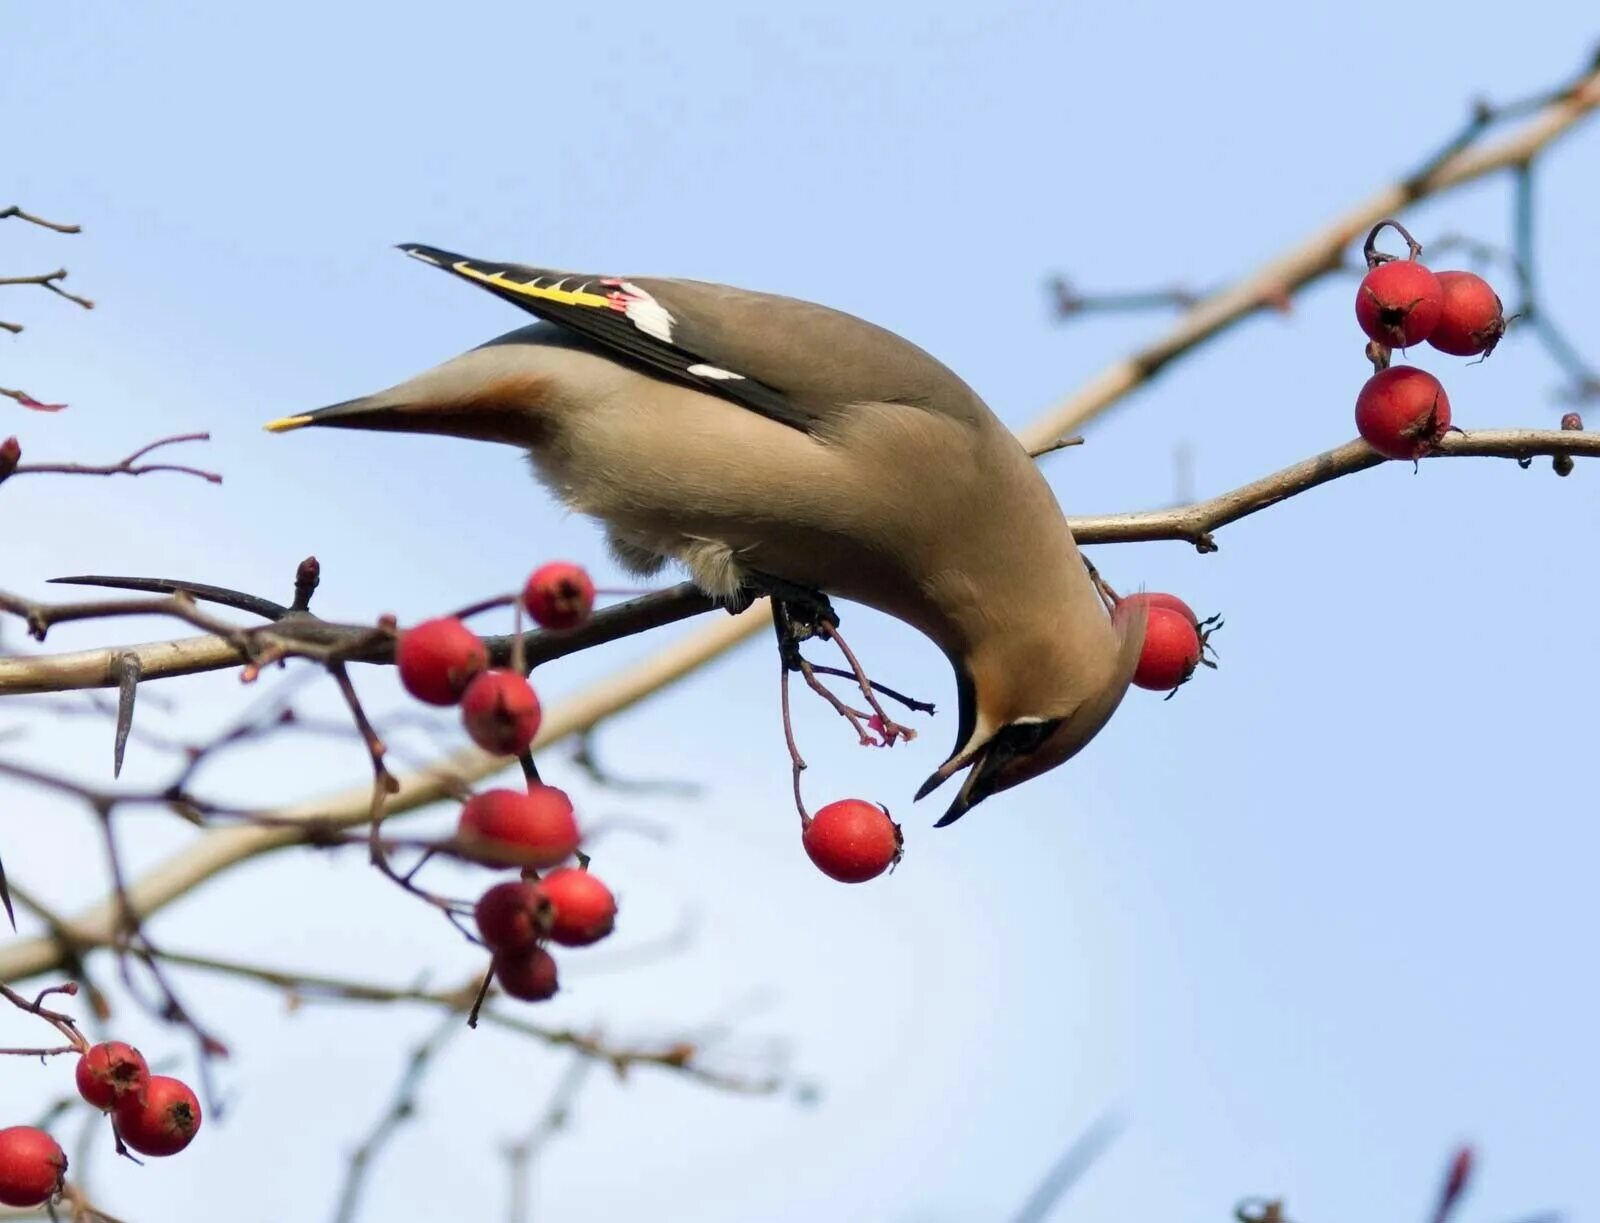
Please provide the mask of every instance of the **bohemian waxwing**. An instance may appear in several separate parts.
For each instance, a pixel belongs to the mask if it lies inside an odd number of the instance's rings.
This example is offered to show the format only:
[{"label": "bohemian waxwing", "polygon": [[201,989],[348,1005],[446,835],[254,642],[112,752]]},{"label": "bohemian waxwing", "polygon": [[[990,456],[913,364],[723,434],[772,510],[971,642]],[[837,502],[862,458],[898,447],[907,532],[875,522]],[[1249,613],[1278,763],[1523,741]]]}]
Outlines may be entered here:
[{"label": "bohemian waxwing", "polygon": [[907,622],[938,644],[955,668],[960,728],[953,752],[920,789],[918,799],[964,768],[971,769],[940,827],[987,797],[1058,766],[1081,750],[1110,718],[1129,685],[1143,642],[1143,618],[1109,616],[1052,492],[1026,451],[969,386],[936,359],[887,330],[836,310],[798,300],[688,280],[596,277],[472,259],[428,246],[403,245],[405,253],[487,289],[543,320],[495,339],[386,391],[269,423],[274,433],[311,425],[443,435],[511,444],[528,450],[537,475],[570,507],[602,521],[618,562],[639,575],[678,560],[704,591],[728,602],[779,589],[765,579],[859,602]]}]

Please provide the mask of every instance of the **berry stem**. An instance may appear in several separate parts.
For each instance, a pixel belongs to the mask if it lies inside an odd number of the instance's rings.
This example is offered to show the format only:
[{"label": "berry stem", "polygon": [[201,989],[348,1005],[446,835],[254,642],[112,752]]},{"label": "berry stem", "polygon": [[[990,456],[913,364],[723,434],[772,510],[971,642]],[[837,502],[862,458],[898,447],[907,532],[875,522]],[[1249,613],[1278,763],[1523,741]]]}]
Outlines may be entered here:
[{"label": "berry stem", "polygon": [[788,659],[780,652],[780,701],[782,721],[786,744],[791,763],[793,796],[801,820],[802,832],[811,823],[802,798],[801,773],[808,767],[801,755],[793,728],[789,687],[791,670]]},{"label": "berry stem", "polygon": [[530,750],[525,750],[519,754],[518,760],[527,783],[530,789],[535,786],[543,784],[536,764]]},{"label": "berry stem", "polygon": [[450,614],[452,618],[463,620],[485,612],[507,606],[514,606],[518,604],[519,598],[518,594],[512,593],[484,599],[468,605]]},{"label": "berry stem", "polygon": [[1386,227],[1392,228],[1398,232],[1406,242],[1409,249],[1408,259],[1415,261],[1420,257],[1423,248],[1400,222],[1391,218],[1386,218],[1378,222],[1369,233],[1363,247],[1363,253],[1369,270],[1395,258],[1376,249],[1376,243],[1379,233]]},{"label": "berry stem", "polygon": [[475,1030],[478,1025],[479,1018],[494,976],[492,967],[486,971],[477,991],[468,1015],[467,1026]]}]

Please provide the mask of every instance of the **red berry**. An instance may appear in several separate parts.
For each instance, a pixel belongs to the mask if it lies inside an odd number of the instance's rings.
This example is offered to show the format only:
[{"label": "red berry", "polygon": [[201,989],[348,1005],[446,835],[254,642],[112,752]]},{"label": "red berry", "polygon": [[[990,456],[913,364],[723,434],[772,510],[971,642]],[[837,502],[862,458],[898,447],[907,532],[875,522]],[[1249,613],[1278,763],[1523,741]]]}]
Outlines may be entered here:
[{"label": "red berry", "polygon": [[118,1131],[127,1146],[145,1155],[164,1156],[175,1154],[188,1146],[200,1128],[202,1117],[199,1101],[192,1090],[180,1080],[167,1076],[150,1076],[144,1101],[128,1096],[118,1106],[114,1114]]},{"label": "red berry", "polygon": [[43,1204],[61,1190],[69,1163],[61,1147],[48,1133],[31,1126],[17,1126],[0,1130],[0,1204],[15,1207],[33,1207]]},{"label": "red berry", "polygon": [[19,464],[22,452],[18,440],[15,436],[10,436],[0,443],[0,481],[11,475]]},{"label": "red berry", "polygon": [[125,1043],[112,1041],[94,1045],[79,1060],[75,1073],[77,1087],[82,1098],[94,1107],[103,1111],[111,1111],[126,1094],[142,1095],[149,1080],[149,1071],[145,1060],[138,1050]]},{"label": "red berry", "polygon": [[474,796],[463,806],[458,823],[458,834],[464,841],[482,837],[528,856],[528,865],[540,868],[557,865],[571,856],[579,845],[580,837],[572,803],[565,792],[555,787],[535,783],[525,792],[506,789],[491,790]]},{"label": "red berry", "polygon": [[831,803],[817,811],[805,825],[802,835],[803,846],[813,862],[823,873],[840,882],[857,883],[872,879],[898,863],[902,855],[902,832],[883,808],[861,800],[846,799]]},{"label": "red berry", "polygon": [[1189,679],[1201,658],[1202,644],[1194,625],[1187,617],[1169,607],[1152,606],[1149,610],[1142,649],[1132,683],[1149,690],[1171,691]]},{"label": "red berry", "polygon": [[552,941],[567,946],[585,946],[601,940],[613,931],[617,908],[615,898],[607,886],[587,870],[567,868],[551,872],[540,881],[540,888],[553,907],[549,935]]},{"label": "red berry", "polygon": [[1389,260],[1369,270],[1358,289],[1355,306],[1358,323],[1370,338],[1390,348],[1404,348],[1428,338],[1439,320],[1444,298],[1439,279],[1423,265],[1413,260]]},{"label": "red berry", "polygon": [[486,891],[475,906],[475,922],[484,943],[494,952],[510,951],[526,947],[539,940],[550,920],[551,905],[538,883],[516,880],[497,884]]},{"label": "red berry", "polygon": [[1464,271],[1448,271],[1437,274],[1444,295],[1440,319],[1427,339],[1430,344],[1441,351],[1458,356],[1472,356],[1491,352],[1505,332],[1506,326],[1501,301],[1490,285],[1478,275]]},{"label": "red berry", "polygon": [[529,747],[537,733],[542,717],[540,702],[529,682],[514,671],[497,669],[483,672],[470,682],[462,697],[463,722],[470,737],[482,750],[501,755],[517,755]]},{"label": "red berry", "polygon": [[1433,375],[1414,367],[1398,366],[1382,370],[1371,377],[1359,393],[1356,405],[1356,423],[1361,436],[1379,453],[1394,459],[1415,459],[1427,454],[1448,429],[1451,422],[1450,404],[1443,387]]},{"label": "red berry", "polygon": [[527,581],[522,596],[524,606],[536,622],[544,628],[561,630],[575,628],[588,620],[594,607],[595,587],[585,569],[571,562],[552,562],[538,568]]},{"label": "red berry", "polygon": [[440,618],[423,622],[401,633],[396,648],[396,659],[402,684],[412,696],[428,704],[447,706],[456,704],[471,680],[487,667],[487,653],[483,642],[457,618]]},{"label": "red berry", "polygon": [[1190,623],[1198,628],[1200,621],[1193,609],[1184,601],[1173,594],[1161,592],[1140,592],[1124,597],[1118,607],[1127,607],[1130,611],[1135,607],[1142,605],[1151,608],[1166,608],[1177,612],[1185,617]]},{"label": "red berry", "polygon": [[504,992],[514,998],[526,1001],[542,1001],[554,996],[559,987],[556,961],[541,946],[532,946],[516,950],[497,953],[493,959],[494,974]]}]

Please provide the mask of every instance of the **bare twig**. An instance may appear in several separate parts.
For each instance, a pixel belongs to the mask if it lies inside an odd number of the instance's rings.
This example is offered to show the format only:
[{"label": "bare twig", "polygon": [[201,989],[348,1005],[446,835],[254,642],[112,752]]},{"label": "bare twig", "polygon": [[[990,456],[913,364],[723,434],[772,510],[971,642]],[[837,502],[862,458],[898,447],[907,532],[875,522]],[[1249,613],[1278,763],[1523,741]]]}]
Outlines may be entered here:
[{"label": "bare twig", "polygon": [[581,769],[599,786],[624,793],[672,795],[682,797],[693,797],[702,791],[700,784],[691,780],[662,778],[622,778],[599,760],[595,744],[596,736],[592,731],[579,736],[571,757],[572,763]]},{"label": "bare twig", "polygon": [[1079,446],[1083,444],[1085,439],[1081,436],[1076,436],[1061,437],[1049,442],[1030,448],[1029,453],[1030,457],[1036,460],[1063,449]]},{"label": "bare twig", "polygon": [[97,475],[101,476],[120,475],[136,476],[160,472],[169,472],[193,475],[214,484],[221,484],[223,478],[220,474],[190,466],[160,463],[138,463],[140,459],[158,448],[191,441],[208,441],[211,435],[205,431],[166,437],[145,445],[121,460],[111,464],[93,465],[72,463],[18,464],[12,475],[40,474]]},{"label": "bare twig", "polygon": [[1201,292],[1181,286],[1145,290],[1092,294],[1079,293],[1064,277],[1057,275],[1050,278],[1047,284],[1058,319],[1068,319],[1092,313],[1139,312],[1157,309],[1188,308],[1197,304],[1205,295]]},{"label": "bare twig", "polygon": [[0,277],[0,287],[34,285],[41,287],[85,309],[94,309],[94,302],[64,289],[59,283],[69,275],[67,269],[60,268],[53,272],[28,276]]},{"label": "bare twig", "polygon": [[81,232],[81,227],[75,224],[66,224],[51,221],[25,211],[15,204],[0,210],[0,220],[14,217],[32,224],[64,234],[76,234]]},{"label": "bare twig", "polygon": [[1045,1223],[1065,1193],[1069,1191],[1105,1152],[1121,1131],[1121,1123],[1113,1117],[1102,1117],[1071,1142],[1045,1174],[1013,1218],[1013,1223]]},{"label": "bare twig", "polygon": [[[0,396],[10,398],[23,407],[34,411],[53,412],[64,410],[67,406],[64,402],[59,404],[42,402],[24,391],[13,388],[0,387]],[[0,322],[0,327],[10,331],[14,334],[23,330],[20,325]]]},{"label": "bare twig", "polygon": [[72,1052],[83,1053],[89,1049],[89,1043],[79,1030],[77,1023],[72,1017],[62,1012],[47,1008],[43,1005],[46,998],[53,994],[73,995],[78,991],[75,983],[69,982],[63,985],[49,987],[30,999],[6,985],[0,983],[0,997],[22,1011],[42,1019],[63,1036],[68,1043],[64,1046],[47,1048],[14,1048],[0,1049],[0,1055],[13,1055],[39,1057],[48,1057]]},{"label": "bare twig", "polygon": [[531,1194],[531,1176],[534,1165],[551,1139],[567,1127],[573,1106],[595,1064],[592,1059],[579,1056],[572,1060],[558,1081],[543,1111],[522,1139],[506,1150],[509,1176],[509,1223],[528,1223],[530,1215],[528,1205]]},{"label": "bare twig", "polygon": [[416,1113],[418,1093],[440,1050],[463,1029],[451,1017],[442,1023],[410,1053],[392,1100],[364,1140],[351,1154],[333,1218],[335,1223],[353,1223],[358,1216],[361,1195],[373,1162],[402,1126]]}]

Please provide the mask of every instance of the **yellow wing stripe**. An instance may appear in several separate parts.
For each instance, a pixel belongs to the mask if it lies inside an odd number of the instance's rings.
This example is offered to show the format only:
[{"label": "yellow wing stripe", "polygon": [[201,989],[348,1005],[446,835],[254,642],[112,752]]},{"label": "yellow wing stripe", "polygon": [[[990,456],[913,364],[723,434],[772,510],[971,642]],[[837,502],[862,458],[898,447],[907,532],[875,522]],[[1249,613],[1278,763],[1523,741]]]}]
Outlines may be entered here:
[{"label": "yellow wing stripe", "polygon": [[508,290],[517,294],[568,305],[612,309],[612,302],[608,297],[590,292],[542,286],[532,282],[519,282],[509,278],[502,272],[484,273],[464,261],[452,264],[452,270],[465,277],[484,284]]}]

